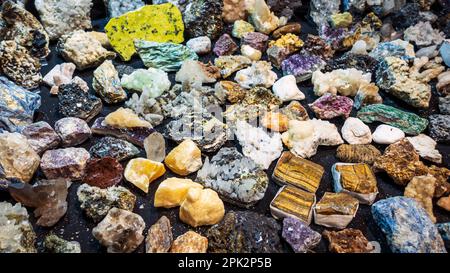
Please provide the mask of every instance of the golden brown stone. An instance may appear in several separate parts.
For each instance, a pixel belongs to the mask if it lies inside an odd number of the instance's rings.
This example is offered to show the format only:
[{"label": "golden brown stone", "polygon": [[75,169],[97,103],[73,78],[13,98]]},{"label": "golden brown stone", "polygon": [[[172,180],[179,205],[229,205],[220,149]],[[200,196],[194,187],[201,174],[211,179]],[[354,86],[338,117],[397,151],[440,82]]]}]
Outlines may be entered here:
[{"label": "golden brown stone", "polygon": [[284,35],[289,33],[296,34],[300,34],[301,32],[301,24],[299,23],[290,23],[277,29],[272,33],[272,37],[275,39],[277,39]]},{"label": "golden brown stone", "polygon": [[186,197],[182,203],[179,212],[180,220],[194,227],[202,226],[207,225],[212,225],[216,224],[221,221],[225,213],[224,205],[222,201],[214,190],[208,189],[194,188],[190,188],[187,193]]},{"label": "golden brown stone", "polygon": [[154,207],[159,207],[170,208],[180,206],[185,199],[189,189],[194,188],[202,189],[203,187],[201,184],[194,182],[190,179],[183,179],[172,177],[163,181],[159,186],[155,193],[154,202]]},{"label": "golden brown stone", "polygon": [[435,190],[434,197],[440,197],[450,193],[450,183],[447,182],[449,177],[450,177],[450,170],[444,167],[438,167],[434,165],[428,167],[428,173],[435,177],[436,179],[436,186]]},{"label": "golden brown stone", "polygon": [[355,215],[357,210],[358,210],[359,204],[358,200],[348,194],[344,193],[337,193],[325,192],[325,193],[321,200],[316,204],[315,208],[316,214],[333,215]]},{"label": "golden brown stone", "polygon": [[368,144],[359,144],[353,145],[347,144],[343,144],[338,147],[336,152],[336,156],[340,161],[350,163],[365,163],[369,165],[372,165],[376,159],[381,156],[381,152],[377,148],[372,145]]},{"label": "golden brown stone", "polygon": [[437,205],[444,209],[448,211],[450,211],[450,196],[446,196],[448,197],[443,197],[438,200]]},{"label": "golden brown stone", "polygon": [[125,169],[124,176],[127,180],[146,193],[148,194],[149,184],[164,174],[166,170],[163,164],[159,162],[157,162],[143,158],[135,158],[130,161],[127,165]]},{"label": "golden brown stone", "polygon": [[413,178],[406,187],[404,192],[404,196],[412,198],[419,202],[421,204],[428,214],[433,223],[436,223],[436,218],[433,213],[433,206],[432,201],[435,189],[436,179],[430,175],[425,176],[418,176]]},{"label": "golden brown stone", "polygon": [[342,188],[350,192],[366,194],[374,193],[378,191],[377,186],[377,182],[374,175],[372,171],[368,165],[363,163],[357,164],[336,164],[336,171],[340,173],[340,181]]},{"label": "golden brown stone", "polygon": [[107,125],[119,128],[145,127],[150,128],[152,127],[150,123],[146,121],[139,118],[131,109],[127,108],[122,108],[122,107],[107,115],[104,120]]},{"label": "golden brown stone", "polygon": [[185,176],[197,171],[202,167],[201,151],[194,142],[190,139],[186,139],[171,151],[167,156],[164,161],[167,167],[175,173],[182,176]]},{"label": "golden brown stone", "polygon": [[234,104],[244,99],[246,92],[246,90],[244,89],[238,84],[232,81],[220,81],[215,87],[217,91],[225,93],[228,100],[229,101]]},{"label": "golden brown stone", "polygon": [[349,228],[338,232],[325,230],[323,233],[323,237],[329,241],[329,251],[336,253],[368,253],[373,251],[374,247],[367,239],[360,230],[354,229]]},{"label": "golden brown stone", "polygon": [[278,193],[273,200],[270,205],[271,213],[276,218],[292,217],[300,219],[308,224],[311,222],[312,214],[312,209],[315,203],[315,197],[314,193],[307,192],[298,188],[291,186],[284,186]]},{"label": "golden brown stone", "polygon": [[270,111],[272,112],[267,112],[263,117],[261,121],[262,125],[266,128],[276,132],[284,132],[288,130],[288,124],[289,120],[287,116],[279,112],[278,112]]},{"label": "golden brown stone", "polygon": [[176,238],[172,245],[170,252],[173,253],[206,253],[208,246],[208,239],[193,231],[189,231]]},{"label": "golden brown stone", "polygon": [[245,20],[247,16],[247,13],[246,0],[223,0],[223,9],[222,16],[223,20],[227,23],[232,23],[238,20]]}]

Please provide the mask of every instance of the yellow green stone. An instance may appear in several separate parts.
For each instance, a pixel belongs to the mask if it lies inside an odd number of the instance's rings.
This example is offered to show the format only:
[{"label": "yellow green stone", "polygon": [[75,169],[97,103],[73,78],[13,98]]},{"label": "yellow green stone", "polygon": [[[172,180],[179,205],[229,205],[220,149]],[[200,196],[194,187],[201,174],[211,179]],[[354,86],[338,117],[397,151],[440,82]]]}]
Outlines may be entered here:
[{"label": "yellow green stone", "polygon": [[158,42],[169,42],[178,44],[184,42],[184,25],[181,12],[176,6],[170,3],[158,5],[147,5],[135,11],[128,12],[118,17],[112,18],[105,27],[105,31],[107,35],[111,45],[114,49],[120,55],[123,60],[128,61],[136,52],[134,44],[134,39]]}]

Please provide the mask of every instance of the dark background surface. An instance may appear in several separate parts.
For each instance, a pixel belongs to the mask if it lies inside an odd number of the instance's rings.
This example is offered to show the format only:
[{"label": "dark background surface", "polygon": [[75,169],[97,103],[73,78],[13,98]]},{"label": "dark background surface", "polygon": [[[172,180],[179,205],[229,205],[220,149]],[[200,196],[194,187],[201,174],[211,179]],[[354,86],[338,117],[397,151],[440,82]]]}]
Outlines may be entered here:
[{"label": "dark background surface", "polygon": [[[92,235],[91,230],[97,225],[86,217],[81,210],[76,194],[79,183],[75,182],[69,190],[67,214],[53,228],[44,228],[35,225],[35,220],[32,214],[33,209],[28,209],[31,221],[38,236],[38,250],[43,251],[42,242],[47,234],[53,233],[65,239],[78,241],[81,245],[82,252],[106,252],[105,248],[100,245]],[[129,189],[137,196],[137,200],[134,212],[142,216],[146,224],[146,230],[163,215],[167,216],[171,221],[175,238],[190,229],[203,234],[209,227],[202,227],[194,229],[181,222],[178,217],[178,208],[173,209],[153,208],[154,193],[159,185],[164,179],[175,176],[167,167],[167,172],[160,178],[152,183],[148,194],[144,193],[128,182],[122,180],[121,185]],[[378,241],[381,245],[383,252],[390,252],[384,236],[373,220],[369,205],[360,205],[356,216],[348,227],[360,229],[370,241]],[[325,167],[325,172],[316,195],[318,201],[326,191],[333,191],[332,185],[331,166],[338,161],[335,156],[336,147],[330,147],[320,146],[316,155],[309,159]],[[45,120],[52,126],[59,119],[63,117],[57,111],[58,101],[57,96],[50,96],[48,86],[41,86],[42,105],[36,116],[36,121]],[[416,113],[425,118],[439,112],[437,105],[438,96],[435,89],[435,82],[432,82],[433,94],[431,105],[428,110],[419,111],[381,92],[386,104]],[[379,191],[377,200],[399,195],[403,195],[404,188],[397,185],[384,173],[376,173]],[[265,197],[251,209],[271,218],[269,204],[280,187],[271,179]],[[102,31],[104,26],[107,22],[105,9],[101,1],[95,0],[92,12],[93,30]],[[299,86],[307,98],[300,103],[309,111],[310,118],[315,117],[307,105],[318,98],[313,94],[311,81],[307,81]],[[305,39],[308,33],[316,33],[314,26],[305,20],[304,13],[308,12],[305,6],[296,17],[291,20],[302,23],[302,39]],[[65,61],[55,51],[55,44],[51,44],[52,51],[47,59],[48,64],[42,67],[43,76],[56,65]],[[438,223],[450,221],[450,214],[435,205],[434,210]],[[449,167],[450,146],[438,144],[438,148],[443,156],[443,166]],[[82,77],[89,84],[92,94],[92,73],[94,69],[83,71],[76,71],[74,75]],[[105,105],[99,116],[105,116],[124,104],[115,105]],[[319,245],[315,248],[313,252],[327,252],[327,243],[323,238]],[[126,63],[136,68],[144,68],[139,58],[135,56],[131,61]],[[80,146],[89,149],[101,136],[93,136],[90,140]],[[337,125],[339,132],[345,119],[338,118],[330,121]],[[167,153],[177,145],[173,141],[167,140]],[[12,201],[6,193],[0,193],[0,201]],[[319,232],[323,231],[324,227],[315,225],[313,220],[310,227]],[[227,142],[225,146],[236,146],[240,150],[239,143],[235,140]],[[242,209],[225,203],[226,211]],[[276,160],[267,171],[268,176],[271,177]],[[200,59],[203,61],[214,60],[211,54]],[[387,145],[373,144],[383,152]],[[37,15],[33,5],[29,4],[27,8]],[[144,252],[144,242],[135,252]],[[45,178],[40,171],[36,174],[36,178]],[[290,252],[290,247],[284,242],[285,251]],[[373,131],[378,124],[368,124]],[[226,32],[231,33],[231,26],[226,26]],[[174,83],[174,73],[170,73],[170,79]],[[124,63],[115,58],[115,65]],[[141,149],[141,156],[145,158],[145,152]],[[195,180],[196,173],[188,177]],[[161,132],[161,125],[155,128]],[[357,111],[353,111],[351,116],[355,116]],[[210,153],[203,156],[211,156],[215,153]],[[280,71],[274,69],[280,77]],[[122,165],[126,167],[126,161]],[[428,165],[432,164],[425,161]]]}]

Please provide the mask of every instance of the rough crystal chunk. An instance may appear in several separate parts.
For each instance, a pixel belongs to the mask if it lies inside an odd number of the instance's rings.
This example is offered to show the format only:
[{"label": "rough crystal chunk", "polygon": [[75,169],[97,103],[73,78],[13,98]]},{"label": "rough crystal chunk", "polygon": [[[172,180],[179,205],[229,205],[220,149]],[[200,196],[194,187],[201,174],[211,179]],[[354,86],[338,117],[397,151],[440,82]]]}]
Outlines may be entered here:
[{"label": "rough crystal chunk", "polygon": [[430,175],[425,176],[417,176],[412,179],[408,184],[405,189],[404,196],[412,198],[419,202],[421,206],[425,209],[431,220],[434,224],[436,222],[436,218],[433,213],[433,205],[432,201],[434,196],[436,184],[436,179]]},{"label": "rough crystal chunk", "polygon": [[372,141],[372,134],[370,128],[359,119],[354,117],[350,117],[346,119],[342,128],[342,137],[350,144],[370,144]]},{"label": "rough crystal chunk", "polygon": [[251,65],[252,61],[247,57],[238,55],[236,56],[221,56],[215,59],[214,62],[215,66],[219,67],[220,71],[221,74],[223,78],[227,78],[237,71],[247,67]]},{"label": "rough crystal chunk", "polygon": [[439,151],[439,150],[436,149],[436,145],[437,145],[436,141],[424,134],[419,134],[418,136],[412,137],[407,137],[408,141],[412,144],[415,150],[419,153],[420,157],[431,161],[438,164],[442,163],[442,156]]},{"label": "rough crystal chunk", "polygon": [[335,193],[325,192],[321,200],[315,205],[314,212],[314,219],[316,224],[332,228],[344,229],[352,221],[356,214],[358,210],[359,206],[359,200],[345,193]]},{"label": "rough crystal chunk", "polygon": [[155,193],[154,202],[154,207],[159,207],[170,208],[180,206],[186,198],[189,189],[193,188],[197,188],[202,189],[203,187],[202,185],[193,181],[189,179],[182,179],[173,177],[165,180],[159,185]]},{"label": "rough crystal chunk", "polygon": [[186,35],[190,38],[205,36],[209,37],[213,40],[217,39],[222,32],[223,28],[222,14],[223,10],[223,0],[200,0],[191,3],[186,9],[183,15],[183,19],[185,26],[186,31]]},{"label": "rough crystal chunk", "polygon": [[55,124],[55,130],[61,139],[63,147],[66,147],[79,145],[89,139],[91,135],[91,131],[88,125],[84,120],[78,118],[68,117],[58,120]]},{"label": "rough crystal chunk", "polygon": [[33,253],[37,252],[35,247],[36,235],[31,224],[28,219],[29,217],[27,211],[20,203],[16,203],[14,206],[8,202],[0,202],[0,253]]},{"label": "rough crystal chunk", "polygon": [[102,108],[102,103],[100,99],[83,91],[83,89],[78,85],[74,83],[64,84],[59,87],[58,100],[58,109],[60,113],[64,116],[69,117],[75,117],[86,120],[88,122],[97,115],[99,114]]},{"label": "rough crystal chunk", "polygon": [[128,181],[146,193],[148,193],[150,183],[152,182],[161,176],[166,172],[164,165],[162,163],[153,161],[143,158],[138,158],[130,160],[125,169],[124,175],[127,181]]},{"label": "rough crystal chunk", "polygon": [[296,253],[305,253],[309,251],[319,244],[322,236],[317,232],[308,227],[303,221],[290,217],[288,217],[283,219],[283,225],[282,236],[289,244]]},{"label": "rough crystal chunk", "polygon": [[188,175],[200,169],[202,165],[201,152],[195,143],[191,139],[186,139],[171,151],[167,156],[164,161],[165,165],[171,170],[177,174],[183,176]]},{"label": "rough crystal chunk", "polygon": [[118,78],[118,73],[114,66],[110,60],[107,60],[94,71],[93,76],[93,82],[92,84],[94,89],[101,98],[107,103],[112,104],[116,103],[121,102],[127,99],[127,95],[122,88],[119,77]]},{"label": "rough crystal chunk", "polygon": [[324,73],[317,71],[312,74],[312,82],[314,85],[314,95],[321,96],[327,93],[335,94],[339,94],[343,96],[355,96],[357,92],[361,86],[369,84],[372,76],[371,73],[365,73],[354,68],[347,69],[338,69],[331,72]]},{"label": "rough crystal chunk", "polygon": [[197,227],[207,225],[212,225],[216,224],[221,221],[224,216],[225,212],[224,204],[216,192],[210,189],[190,188],[187,192],[186,197],[181,204],[180,209],[179,216],[181,221],[188,224],[193,227]]},{"label": "rough crystal chunk", "polygon": [[217,56],[230,55],[232,55],[238,48],[238,46],[234,41],[229,34],[225,33],[216,41],[213,51]]},{"label": "rough crystal chunk", "polygon": [[140,153],[139,149],[132,144],[124,140],[119,139],[112,137],[103,137],[96,142],[90,149],[89,151],[92,157],[100,158],[107,157],[111,157],[115,158],[119,161],[123,161],[132,158],[136,156]]},{"label": "rough crystal chunk", "polygon": [[53,234],[51,235],[46,236],[43,245],[47,252],[52,253],[81,253],[81,250],[80,243],[76,241],[68,241],[61,238]]},{"label": "rough crystal chunk", "polygon": [[344,96],[339,96],[327,93],[309,105],[319,119],[331,119],[342,116],[348,118],[352,109],[353,105],[353,101],[349,98]]},{"label": "rough crystal chunk", "polygon": [[323,237],[329,241],[329,251],[335,253],[368,253],[376,251],[376,247],[373,243],[368,241],[367,239],[360,230],[350,228],[339,231],[329,231],[327,230],[322,233]]},{"label": "rough crystal chunk", "polygon": [[429,118],[430,123],[429,125],[430,135],[435,141],[443,143],[450,143],[450,115],[431,115]]},{"label": "rough crystal chunk", "polygon": [[86,164],[90,157],[90,154],[83,148],[64,148],[66,149],[47,150],[43,155],[40,164],[40,166],[43,172],[48,179],[67,178],[74,180],[81,180],[85,174],[85,170]]},{"label": "rough crystal chunk", "polygon": [[60,144],[61,140],[57,133],[54,130],[47,122],[41,121],[29,125],[23,128],[22,133],[27,139],[30,146],[39,154],[41,154],[47,150],[55,148]]},{"label": "rough crystal chunk", "polygon": [[174,253],[206,253],[208,246],[208,239],[193,231],[187,231],[187,232],[177,237],[174,241],[169,252]]},{"label": "rough crystal chunk", "polygon": [[283,61],[281,67],[282,65],[283,75],[294,75],[298,82],[306,81],[311,78],[314,72],[320,69],[325,66],[325,62],[323,61],[321,57],[313,55],[307,55],[295,54],[288,58]]}]

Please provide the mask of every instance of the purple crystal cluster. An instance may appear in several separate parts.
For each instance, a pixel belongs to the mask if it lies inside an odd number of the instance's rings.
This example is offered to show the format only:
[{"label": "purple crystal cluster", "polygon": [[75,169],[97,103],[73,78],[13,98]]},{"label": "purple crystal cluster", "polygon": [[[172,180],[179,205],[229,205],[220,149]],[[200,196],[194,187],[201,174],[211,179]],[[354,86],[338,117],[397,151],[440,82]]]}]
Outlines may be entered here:
[{"label": "purple crystal cluster", "polygon": [[329,93],[322,96],[311,104],[309,104],[310,108],[315,112],[316,116],[320,119],[330,119],[335,118],[341,116],[348,118],[352,110],[353,104],[353,100],[348,97],[330,94]]},{"label": "purple crystal cluster", "polygon": [[337,50],[342,48],[343,41],[347,38],[353,35],[353,31],[352,30],[348,30],[344,28],[331,28],[331,27],[327,25],[323,25],[319,30],[319,36],[329,44],[333,49]]},{"label": "purple crystal cluster", "polygon": [[305,223],[300,220],[290,217],[286,217],[283,221],[282,237],[289,243],[293,250],[297,253],[305,253],[309,250],[313,248],[319,243],[321,239],[321,235],[317,232],[308,227]]},{"label": "purple crystal cluster", "polygon": [[307,80],[311,77],[313,72],[322,68],[325,66],[325,62],[318,56],[312,55],[308,55],[296,54],[291,56],[282,62],[282,69],[284,75],[293,75],[297,78],[297,82],[301,82]]}]

